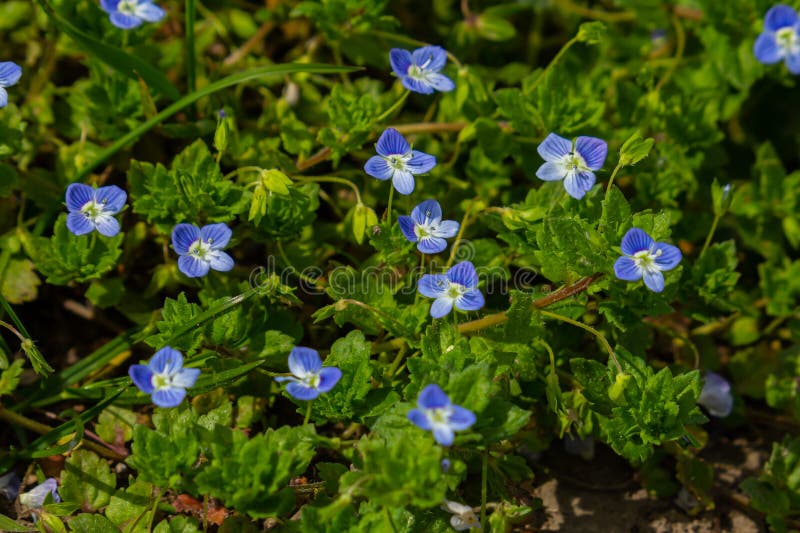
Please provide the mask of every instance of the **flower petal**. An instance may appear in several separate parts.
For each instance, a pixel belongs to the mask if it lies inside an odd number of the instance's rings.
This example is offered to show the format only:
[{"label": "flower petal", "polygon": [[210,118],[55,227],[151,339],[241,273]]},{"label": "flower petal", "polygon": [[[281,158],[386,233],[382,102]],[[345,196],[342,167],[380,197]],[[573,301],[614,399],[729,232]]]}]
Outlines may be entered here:
[{"label": "flower petal", "polygon": [[143,20],[151,23],[160,21],[166,14],[164,10],[151,2],[145,2],[136,6],[135,15]]},{"label": "flower petal", "polygon": [[175,387],[188,388],[194,386],[201,372],[201,370],[197,368],[182,368],[173,378],[172,383]]},{"label": "flower petal", "polygon": [[701,405],[713,416],[721,418],[727,417],[731,413],[733,406],[733,398],[731,391],[730,383],[718,374],[708,371],[706,373],[704,385],[700,395],[698,398],[697,403]]},{"label": "flower petal", "polygon": [[120,0],[101,0],[100,3],[102,9],[108,13],[112,13],[118,10],[118,5]]},{"label": "flower petal", "polygon": [[156,352],[148,364],[149,368],[155,373],[160,374],[173,374],[178,372],[183,366],[183,358],[181,352],[168,346],[166,346]]},{"label": "flower petal", "polygon": [[800,74],[800,53],[794,53],[786,56],[786,65],[790,73],[796,75]]},{"label": "flower petal", "polygon": [[[666,243],[659,242],[654,244],[653,249],[653,254],[657,255],[655,259],[655,264],[663,271],[667,271],[676,267],[682,259],[682,253],[677,247]],[[659,250],[661,254],[657,256]]]},{"label": "flower petal", "polygon": [[93,187],[80,183],[73,183],[67,187],[65,196],[66,204],[69,211],[79,211],[87,203],[93,200],[95,191]]},{"label": "flower petal", "polygon": [[186,395],[186,390],[182,388],[172,387],[168,388],[164,388],[154,391],[151,396],[153,402],[156,406],[164,408],[171,408],[180,405]]},{"label": "flower petal", "polygon": [[446,296],[440,296],[439,298],[435,299],[431,306],[430,311],[430,315],[434,318],[441,318],[445,316],[451,312],[453,307],[454,300],[450,297]]},{"label": "flower petal", "polygon": [[200,229],[200,236],[204,242],[208,242],[211,246],[211,250],[221,250],[227,246],[232,236],[232,230],[224,223],[208,224]]},{"label": "flower petal", "polygon": [[411,55],[411,61],[415,66],[423,68],[426,70],[437,71],[441,70],[445,66],[447,59],[447,53],[442,47],[429,45],[416,49]]},{"label": "flower petal", "polygon": [[665,284],[664,276],[661,271],[655,270],[650,270],[643,272],[643,277],[644,283],[648,288],[654,292],[659,293],[663,291]]},{"label": "flower petal", "polygon": [[435,199],[428,199],[414,207],[411,213],[411,218],[419,224],[423,224],[437,218],[441,218],[442,212],[440,204]]},{"label": "flower petal", "polygon": [[782,28],[793,26],[798,22],[798,13],[791,7],[784,5],[776,5],[767,11],[764,20],[764,28],[765,30],[774,32]]},{"label": "flower petal", "polygon": [[466,430],[474,424],[476,420],[476,415],[471,411],[461,406],[453,405],[452,407],[453,411],[448,420],[450,426],[453,430],[458,431]]},{"label": "flower petal", "polygon": [[61,500],[57,492],[58,484],[54,478],[48,478],[42,483],[27,492],[20,495],[19,497],[20,503],[27,507],[35,509],[41,508],[46,500],[48,494],[52,494],[54,502],[59,503]]},{"label": "flower petal", "polygon": [[292,349],[288,359],[288,365],[291,373],[300,378],[302,378],[309,374],[315,374],[319,372],[322,367],[322,362],[317,351],[310,348],[297,346]]},{"label": "flower petal", "polygon": [[391,49],[389,56],[391,66],[395,74],[399,77],[405,76],[412,61],[412,57],[409,51],[402,49]]},{"label": "flower petal", "polygon": [[201,237],[201,232],[199,228],[193,224],[182,223],[175,226],[172,232],[172,242],[174,250],[181,255],[187,254],[191,245]]},{"label": "flower petal", "polygon": [[774,33],[770,32],[764,32],[758,36],[754,44],[753,52],[757,60],[764,64],[773,64],[783,60],[784,53],[778,45]]},{"label": "flower petal", "polygon": [[431,298],[438,298],[446,292],[449,286],[449,282],[447,276],[442,274],[424,274],[418,282],[418,292],[424,296]]},{"label": "flower petal", "polygon": [[452,446],[455,436],[453,430],[449,426],[445,425],[438,425],[437,423],[433,430],[434,439],[442,446]]},{"label": "flower petal", "polygon": [[94,200],[103,206],[105,212],[111,214],[115,214],[122,210],[126,203],[127,199],[127,193],[122,189],[114,185],[100,187],[93,191]]},{"label": "flower petal", "polygon": [[213,250],[207,254],[207,260],[211,269],[222,272],[226,272],[232,270],[234,266],[234,259],[228,254],[220,250]]},{"label": "flower petal", "polygon": [[433,87],[426,81],[421,80],[413,78],[409,76],[403,76],[401,79],[403,86],[410,91],[422,94],[432,94],[434,91]]},{"label": "flower petal", "polygon": [[425,387],[422,390],[419,394],[417,402],[418,407],[422,409],[431,409],[442,408],[451,405],[450,397],[436,384],[430,384]]},{"label": "flower petal", "polygon": [[462,311],[474,311],[482,308],[485,303],[484,297],[479,289],[473,289],[463,294],[456,300],[455,304],[456,308]]},{"label": "flower petal", "polygon": [[181,255],[178,259],[178,267],[181,272],[188,277],[193,278],[202,277],[208,274],[210,267],[209,262],[201,260],[193,255]]},{"label": "flower petal", "polygon": [[615,274],[618,279],[626,281],[638,281],[642,276],[642,271],[636,264],[633,259],[627,256],[621,256],[615,261],[614,268]]},{"label": "flower petal", "polygon": [[432,73],[426,75],[426,80],[431,87],[436,90],[442,92],[447,92],[451,91],[455,88],[455,84],[452,79],[445,75],[440,73]]},{"label": "flower petal", "polygon": [[427,154],[423,152],[415,150],[412,150],[412,157],[406,164],[406,169],[413,174],[420,174],[428,172],[435,167],[437,162],[435,156]]},{"label": "flower petal", "polygon": [[112,24],[121,29],[132,29],[142,24],[142,19],[135,16],[124,14],[118,11],[110,14],[110,20]]},{"label": "flower petal", "polygon": [[459,230],[460,226],[459,222],[450,220],[443,220],[435,229],[434,227],[433,235],[437,237],[446,238],[450,238],[456,236]]},{"label": "flower petal", "polygon": [[460,284],[468,288],[475,288],[478,284],[478,276],[474,266],[470,261],[462,261],[449,269],[446,275],[451,282]]},{"label": "flower petal", "polygon": [[546,139],[537,147],[537,151],[544,160],[550,162],[556,162],[561,160],[566,155],[572,151],[572,145],[571,141],[560,136],[554,133],[550,133]]},{"label": "flower petal", "polygon": [[8,94],[5,88],[4,88],[0,86],[0,108],[3,108],[7,106],[8,100]]},{"label": "flower petal", "polygon": [[398,223],[400,227],[401,231],[407,240],[411,242],[417,242],[418,238],[414,230],[415,226],[414,220],[410,217],[405,215],[398,216]]},{"label": "flower petal", "polygon": [[582,199],[585,195],[594,185],[596,181],[596,177],[594,173],[590,171],[584,171],[579,173],[571,173],[564,179],[564,186],[570,196],[578,200]]},{"label": "flower petal", "polygon": [[318,384],[317,389],[322,393],[330,391],[342,377],[342,371],[336,367],[325,367],[320,370],[319,375],[320,380]]},{"label": "flower petal", "polygon": [[95,229],[94,224],[84,215],[78,212],[68,213],[66,222],[67,228],[75,235],[79,236],[87,234],[91,232]]},{"label": "flower petal", "polygon": [[412,173],[404,170],[396,170],[392,179],[392,183],[394,187],[400,194],[407,195],[411,194],[414,190],[415,186],[415,181]]},{"label": "flower petal", "polygon": [[604,164],[607,154],[608,148],[607,143],[603,140],[595,137],[583,136],[579,136],[576,140],[575,149],[583,158],[590,170],[599,170]]},{"label": "flower petal", "polygon": [[135,364],[129,368],[129,375],[136,387],[146,394],[151,394],[153,390],[152,380],[153,372],[147,365]]},{"label": "flower petal", "polygon": [[415,425],[422,429],[427,431],[431,430],[432,426],[429,419],[423,410],[414,408],[409,411],[407,415],[408,419]]},{"label": "flower petal", "polygon": [[435,254],[444,250],[447,246],[447,242],[441,238],[433,236],[427,236],[420,239],[417,245],[417,249],[422,253],[427,254]]},{"label": "flower petal", "polygon": [[312,400],[316,398],[320,395],[320,391],[317,389],[300,382],[292,382],[287,385],[286,390],[288,394],[297,399],[302,400]]},{"label": "flower petal", "polygon": [[12,61],[8,61],[6,62],[0,62],[0,86],[5,87],[9,87],[15,85],[19,80],[22,73],[22,69],[19,65]]},{"label": "flower petal", "polygon": [[411,148],[409,144],[403,136],[395,128],[387,128],[380,136],[376,144],[376,150],[379,155],[386,157],[393,155],[403,155],[409,152]]},{"label": "flower petal", "polygon": [[535,176],[544,181],[555,181],[564,179],[566,174],[563,165],[556,162],[548,161],[541,165],[537,171]]},{"label": "flower petal", "polygon": [[389,165],[388,161],[381,156],[372,156],[366,163],[364,167],[365,172],[369,175],[380,180],[387,180],[392,177],[394,173],[394,169]]},{"label": "flower petal", "polygon": [[629,256],[633,256],[638,252],[645,250],[649,250],[654,243],[653,239],[644,231],[638,228],[630,228],[624,236],[621,243],[621,249],[623,253]]},{"label": "flower petal", "polygon": [[117,219],[115,219],[111,214],[103,214],[96,217],[94,221],[94,224],[99,233],[107,237],[115,237],[120,231],[120,225]]}]

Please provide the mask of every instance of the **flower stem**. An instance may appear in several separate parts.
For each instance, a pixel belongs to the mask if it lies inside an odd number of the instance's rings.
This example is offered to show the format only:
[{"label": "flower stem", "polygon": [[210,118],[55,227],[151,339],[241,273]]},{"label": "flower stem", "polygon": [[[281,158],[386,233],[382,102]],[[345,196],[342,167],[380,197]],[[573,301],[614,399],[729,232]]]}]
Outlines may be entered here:
[{"label": "flower stem", "polygon": [[350,187],[353,191],[355,195],[357,204],[362,204],[361,194],[359,188],[351,181],[343,178],[332,176],[314,176],[312,177],[298,176],[291,178],[296,181],[306,182],[335,183],[341,184]]},{"label": "flower stem", "polygon": [[608,353],[610,358],[613,362],[619,372],[623,372],[621,365],[619,363],[613,350],[605,336],[595,329],[585,324],[567,317],[551,312],[544,310],[538,310],[543,316],[564,322],[580,328],[594,335],[601,343]]},{"label": "flower stem", "polygon": [[447,262],[445,266],[446,269],[450,267],[454,261],[465,229],[469,222],[469,217],[471,213],[473,206],[476,204],[474,203],[470,203],[462,219],[458,232],[451,248],[451,252]]},{"label": "flower stem", "polygon": [[481,484],[481,499],[480,522],[481,528],[486,529],[486,507],[488,487],[488,468],[489,448],[487,447],[483,454],[482,461]]},{"label": "flower stem", "polygon": [[546,77],[554,66],[557,63],[570,47],[578,41],[577,35],[564,44],[564,45],[546,67],[542,73],[526,91],[530,95]]},{"label": "flower stem", "polygon": [[394,191],[394,186],[392,185],[390,189],[390,190],[387,209],[385,215],[386,220],[388,220],[390,227],[392,222],[391,214],[392,206]]},{"label": "flower stem", "polygon": [[408,97],[411,91],[405,90],[401,97],[391,106],[374,120],[374,122],[378,123],[382,122],[390,116],[395,112],[400,109]]},{"label": "flower stem", "polygon": [[307,404],[306,412],[305,415],[303,425],[307,425],[309,422],[311,415],[312,409],[312,405],[313,401],[309,400]]},{"label": "flower stem", "polygon": [[605,199],[607,200],[610,193],[611,188],[615,178],[619,170],[623,167],[621,157],[620,159],[612,172],[611,176],[608,183],[605,195]]},{"label": "flower stem", "polygon": [[702,257],[709,247],[717,228],[719,222],[722,214],[715,214],[713,221],[706,239],[700,253],[698,257]]}]

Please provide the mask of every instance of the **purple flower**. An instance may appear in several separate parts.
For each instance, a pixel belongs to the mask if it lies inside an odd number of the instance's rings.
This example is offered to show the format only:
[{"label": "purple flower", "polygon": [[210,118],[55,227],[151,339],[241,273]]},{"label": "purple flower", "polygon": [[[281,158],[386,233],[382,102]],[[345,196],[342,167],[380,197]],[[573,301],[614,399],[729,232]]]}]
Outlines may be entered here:
[{"label": "purple flower", "polygon": [[0,108],[6,107],[8,100],[8,94],[5,88],[15,85],[21,77],[22,71],[21,67],[15,63],[10,61],[8,62],[0,62]]},{"label": "purple flower", "polygon": [[29,491],[19,495],[20,503],[29,508],[34,509],[38,509],[43,506],[48,494],[51,494],[54,502],[58,503],[62,501],[57,491],[58,484],[55,478],[48,478],[42,483],[38,485]]},{"label": "purple flower", "polygon": [[789,71],[793,74],[800,74],[800,18],[794,9],[785,5],[776,5],[767,12],[764,19],[764,30],[757,38],[754,45],[754,55],[759,62],[766,64],[773,64],[784,61]]},{"label": "purple flower", "polygon": [[13,502],[16,498],[20,487],[20,480],[15,471],[12,470],[0,477],[0,494],[8,500]]},{"label": "purple flower", "polygon": [[172,233],[172,239],[173,247],[180,256],[178,260],[179,270],[189,277],[202,277],[208,274],[210,269],[218,271],[229,271],[234,267],[234,262],[230,255],[222,251],[228,244],[233,233],[224,223],[206,225],[201,229],[192,224],[183,223],[175,226]]},{"label": "purple flower", "polygon": [[119,213],[125,205],[128,196],[125,191],[114,185],[95,188],[84,184],[74,183],[68,186],[66,193],[66,204],[69,211],[67,218],[67,228],[75,235],[84,235],[96,230],[101,234],[108,237],[116,236],[120,230],[120,224],[113,215]]},{"label": "purple flower", "polygon": [[451,400],[437,384],[429,384],[418,395],[417,407],[408,412],[408,418],[412,423],[424,430],[432,431],[436,441],[443,446],[451,446],[454,440],[454,432],[466,430],[474,424],[476,420],[475,414],[469,410],[460,406],[452,404]]},{"label": "purple flower", "polygon": [[166,14],[164,10],[158,6],[154,4],[153,0],[100,0],[101,8],[108,14],[112,24],[121,29],[132,29],[138,27],[144,22],[159,22]]},{"label": "purple flower", "polygon": [[427,254],[434,254],[443,251],[447,246],[446,238],[454,237],[458,232],[460,226],[458,222],[449,220],[442,220],[442,211],[438,202],[434,200],[426,200],[415,207],[412,211],[410,216],[401,215],[398,221],[402,232],[408,241],[417,243],[417,249],[421,252]]},{"label": "purple flower", "polygon": [[564,180],[564,187],[573,198],[580,199],[594,186],[596,179],[594,172],[603,167],[607,154],[607,143],[599,138],[584,136],[577,137],[574,143],[554,133],[550,133],[546,139],[538,146],[537,151],[546,162],[540,166],[536,173],[537,178],[546,181]]},{"label": "purple flower", "polygon": [[464,311],[471,311],[481,309],[485,302],[482,294],[478,288],[478,277],[472,262],[464,261],[453,266],[444,274],[426,274],[418,281],[418,290],[424,296],[435,299],[430,310],[431,317],[440,318],[448,314],[454,306],[458,309]]},{"label": "purple flower", "polygon": [[181,352],[167,346],[155,353],[147,365],[137,364],[130,366],[129,374],[134,384],[143,392],[151,395],[153,403],[160,407],[176,407],[182,402],[186,395],[186,389],[193,386],[200,374],[200,369],[192,368],[183,368],[183,358]]},{"label": "purple flower", "polygon": [[707,371],[703,388],[697,402],[707,410],[709,414],[715,417],[722,418],[729,416],[733,408],[733,398],[730,383],[720,375],[711,371]]},{"label": "purple flower", "polygon": [[661,242],[656,242],[645,232],[638,228],[631,228],[622,239],[621,248],[624,256],[619,257],[614,264],[614,270],[617,278],[627,281],[637,281],[643,278],[646,286],[655,293],[663,291],[665,283],[662,271],[667,271],[676,267],[682,259],[682,255],[679,249],[675,246]]},{"label": "purple flower", "polygon": [[376,144],[377,156],[370,157],[364,168],[366,173],[380,180],[387,180],[391,178],[394,188],[403,195],[411,194],[415,187],[414,175],[426,173],[436,166],[436,158],[431,155],[412,149],[404,137],[394,128],[388,128],[381,135]]},{"label": "purple flower", "polygon": [[390,62],[394,72],[400,79],[404,87],[411,91],[423,94],[431,94],[435,91],[449,92],[453,90],[455,86],[452,80],[440,72],[447,62],[447,52],[439,46],[424,46],[411,53],[403,49],[391,49],[390,54]]},{"label": "purple flower", "polygon": [[279,382],[290,381],[285,390],[293,397],[300,400],[313,400],[323,393],[330,391],[342,377],[341,369],[334,367],[322,367],[322,362],[317,351],[310,348],[298,346],[292,349],[288,359],[289,368],[293,376],[276,377],[275,380]]}]

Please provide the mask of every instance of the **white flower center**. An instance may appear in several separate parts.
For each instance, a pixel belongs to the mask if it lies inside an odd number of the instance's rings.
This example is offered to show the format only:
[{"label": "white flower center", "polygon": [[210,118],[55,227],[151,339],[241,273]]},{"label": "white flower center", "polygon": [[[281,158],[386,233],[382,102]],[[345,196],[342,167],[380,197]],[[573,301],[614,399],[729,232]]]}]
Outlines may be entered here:
[{"label": "white flower center", "polygon": [[775,32],[775,37],[777,45],[785,55],[796,53],[800,51],[800,37],[794,30],[792,27],[784,27]]},{"label": "white flower center", "polygon": [[188,250],[188,254],[193,256],[200,260],[207,261],[207,257],[211,251],[212,238],[204,242],[202,239],[198,239],[192,243]]},{"label": "white flower center", "polygon": [[448,406],[447,407],[427,409],[427,416],[430,421],[432,425],[437,426],[448,425],[449,419],[452,413],[452,408]]},{"label": "white flower center", "polygon": [[662,250],[658,249],[654,254],[649,250],[642,250],[633,255],[633,261],[640,270],[645,271],[655,271],[660,270],[654,260],[662,255]]},{"label": "white flower center", "polygon": [[309,387],[314,388],[314,389],[318,388],[321,380],[320,375],[316,373],[310,373],[305,376],[301,378],[302,382]]},{"label": "white flower center", "polygon": [[117,6],[117,10],[121,13],[127,15],[136,15],[136,8],[139,0],[121,0]]},{"label": "white flower center", "polygon": [[466,292],[467,288],[461,284],[450,282],[449,286],[446,293],[447,297],[455,300],[462,296]]},{"label": "white flower center", "polygon": [[99,203],[93,200],[88,202],[83,206],[81,208],[81,213],[90,221],[94,222],[100,217],[105,214],[105,202]]},{"label": "white flower center", "polygon": [[583,157],[578,152],[571,152],[562,157],[560,164],[565,175],[576,174],[585,171],[589,169]]},{"label": "white flower center", "polygon": [[160,390],[160,389],[171,388],[173,387],[172,380],[173,382],[173,375],[166,373],[161,373],[159,374],[153,374],[151,379],[151,383],[155,389]]},{"label": "white flower center", "polygon": [[388,156],[384,157],[384,158],[393,170],[406,170],[407,163],[411,158],[411,153],[410,153],[399,155],[401,154],[395,154]]}]

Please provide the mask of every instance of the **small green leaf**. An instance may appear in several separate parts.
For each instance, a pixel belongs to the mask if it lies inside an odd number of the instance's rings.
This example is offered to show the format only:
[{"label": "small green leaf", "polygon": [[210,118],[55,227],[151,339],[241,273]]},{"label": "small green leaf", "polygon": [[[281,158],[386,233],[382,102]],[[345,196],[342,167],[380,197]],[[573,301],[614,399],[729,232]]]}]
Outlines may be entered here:
[{"label": "small green leaf", "polygon": [[584,42],[588,44],[598,44],[606,37],[607,31],[607,27],[602,22],[594,21],[592,22],[586,22],[581,24],[577,35],[577,40],[580,42]]},{"label": "small green leaf", "polygon": [[654,142],[654,138],[643,138],[637,129],[623,144],[620,150],[620,166],[626,166],[633,165],[639,162],[647,156],[653,146]]}]

